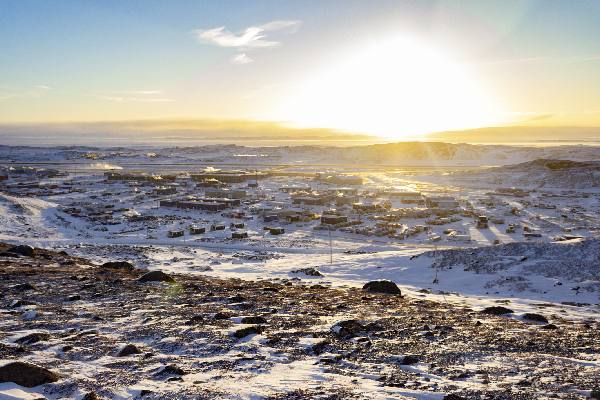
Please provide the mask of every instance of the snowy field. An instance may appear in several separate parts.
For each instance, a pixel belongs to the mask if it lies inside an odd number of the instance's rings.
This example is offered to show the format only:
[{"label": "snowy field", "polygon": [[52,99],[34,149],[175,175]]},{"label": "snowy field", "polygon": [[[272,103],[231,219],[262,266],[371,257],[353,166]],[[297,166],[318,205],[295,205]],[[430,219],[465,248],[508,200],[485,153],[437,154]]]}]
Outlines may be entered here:
[{"label": "snowy field", "polygon": [[[513,313],[486,325],[492,335],[496,323],[512,332],[519,331],[528,313],[542,314],[549,319],[578,327],[593,324],[600,320],[600,196],[596,166],[527,160],[531,154],[557,155],[558,149],[519,149],[509,158],[499,156],[506,148],[459,148],[440,165],[417,166],[349,165],[352,157],[369,164],[369,159],[346,149],[328,158],[325,149],[256,149],[228,146],[199,154],[197,149],[128,149],[60,148],[52,153],[41,149],[1,147],[0,162],[7,179],[0,181],[0,242],[31,245],[91,260],[96,264],[123,259],[144,270],[159,270],[175,276],[225,279],[230,286],[240,278],[249,285],[246,292],[263,302],[253,285],[278,284],[293,291],[290,296],[306,296],[305,290],[331,289],[336,303],[339,288],[354,294],[357,315],[364,315],[359,289],[368,281],[384,279],[397,283],[411,308],[432,303],[445,310],[479,310],[494,306],[508,307]],[[318,338],[341,316],[324,306],[322,319],[311,322],[312,334],[303,333],[285,354],[266,345],[261,335],[223,346],[227,351],[216,355],[192,353],[205,338],[189,344],[189,348],[173,350],[170,345],[188,340],[179,320],[173,317],[161,320],[169,329],[163,337],[134,342],[170,358],[196,372],[186,377],[186,382],[201,382],[205,391],[229,393],[225,398],[261,398],[292,388],[329,391],[348,390],[356,397],[442,399],[439,390],[487,391],[491,387],[478,381],[453,379],[424,364],[402,366],[402,373],[424,376],[433,383],[422,387],[396,386],[394,374],[369,360],[372,355],[342,372],[322,368],[329,354],[295,358],[289,355],[320,345]],[[200,171],[214,172],[236,168],[269,175],[252,185],[247,182],[229,184],[229,189],[245,191],[239,205],[215,212],[161,206],[161,201],[203,195],[207,191],[189,176]],[[100,330],[107,349],[136,336],[137,329],[152,329],[151,313],[162,313],[160,292],[145,299],[157,303],[143,310],[131,309],[129,317],[122,316],[117,300],[108,302],[107,315],[116,325],[103,329],[93,324],[87,327]],[[289,188],[308,188],[314,193],[351,193],[361,205],[385,205],[364,213],[353,204],[296,204]],[[121,383],[111,391],[112,398],[129,398],[147,392],[177,392],[179,383],[151,378]],[[86,317],[103,307],[92,301],[66,308],[55,328],[42,331],[69,341],[70,332],[61,325],[81,326]],[[110,374],[121,361],[109,354],[88,362],[72,362],[68,366],[77,382],[92,379],[100,370]],[[479,352],[460,367],[475,371],[488,368],[497,371],[498,390],[517,378],[496,361]],[[107,180],[106,171],[128,174],[176,174],[176,180],[152,185],[138,181]],[[586,378],[600,361],[586,354],[554,360],[574,369],[573,362]],[[0,383],[0,399],[37,398],[42,392]],[[421,199],[451,198],[452,209],[441,209],[423,200],[417,204],[403,201],[395,192],[418,192]],[[58,343],[28,358],[35,363],[60,362],[66,356],[58,349]],[[25,326],[0,342],[10,346],[22,336],[34,332],[26,329],[27,320],[9,311],[8,329],[17,321]],[[255,361],[232,372],[217,368],[197,369],[197,365],[226,365],[232,357],[246,360],[249,353]],[[358,176],[363,183],[344,185],[316,179],[317,171],[331,176]],[[333,210],[353,223],[334,227],[323,225],[319,217]],[[231,316],[213,340],[229,339],[240,322]],[[500,163],[523,160],[526,164],[489,168],[482,163],[492,152]],[[591,159],[589,148],[563,150],[577,160]],[[166,361],[144,363],[143,372],[152,376]],[[47,398],[60,398],[60,393],[73,393],[65,383]],[[373,311],[379,315],[400,313],[392,307]],[[535,357],[528,355],[521,360],[521,372]],[[172,187],[176,193],[159,194],[155,188]],[[205,227],[204,234],[191,234],[190,226]],[[444,320],[443,312],[420,309]],[[283,234],[271,234],[267,227],[283,228]],[[278,221],[266,221],[267,214],[279,214]],[[460,316],[451,316],[445,322],[459,324]],[[286,219],[285,215],[311,216],[298,220]],[[183,231],[183,237],[168,237],[174,231]],[[50,313],[41,313],[37,318],[53,319]],[[271,334],[301,333],[284,329]],[[37,309],[24,307],[24,315]],[[414,334],[422,335],[417,323]],[[242,232],[248,237],[232,238]],[[223,224],[223,230],[210,229]]]},{"label": "snowy field", "polygon": [[[561,305],[561,311],[575,315],[598,312],[598,271],[569,271],[548,273],[543,268],[527,269],[529,263],[541,263],[539,259],[528,258],[530,253],[539,254],[538,248],[578,248],[578,241],[598,238],[599,216],[598,188],[593,180],[573,188],[540,188],[544,171],[538,174],[533,186],[518,186],[530,192],[526,198],[490,192],[500,187],[515,186],[500,180],[498,171],[483,169],[468,171],[449,168],[390,168],[386,170],[351,168],[352,173],[361,175],[364,182],[358,189],[368,197],[383,187],[434,195],[452,195],[463,204],[470,204],[474,211],[501,220],[484,229],[478,228],[473,218],[465,217],[430,227],[431,231],[402,239],[357,234],[343,230],[314,230],[319,221],[278,224],[285,228],[285,235],[271,236],[262,229],[266,225],[257,214],[248,213],[243,222],[247,240],[231,239],[230,224],[240,221],[217,214],[158,207],[160,200],[169,196],[152,196],[150,189],[125,182],[107,182],[102,174],[106,170],[129,171],[128,163],[141,162],[148,171],[148,160],[161,160],[153,172],[163,172],[166,162],[202,162],[191,149],[113,150],[60,148],[51,158],[48,152],[34,149],[32,159],[40,163],[50,160],[63,163],[56,168],[69,172],[62,176],[42,179],[41,184],[55,189],[21,189],[17,183],[32,181],[26,176],[16,176],[5,183],[11,188],[0,194],[0,240],[57,249],[103,261],[115,257],[132,261],[145,268],[224,277],[263,278],[276,279],[299,277],[330,285],[358,286],[371,279],[391,279],[410,292],[425,289],[446,301],[461,303],[483,303],[507,300],[525,308],[539,302],[591,304],[585,308]],[[463,267],[459,256],[454,266],[434,268],[439,257],[421,253],[437,250],[497,246],[526,241],[527,247],[498,252],[496,258],[507,260],[508,267],[497,270],[475,270]],[[277,176],[260,181],[259,188],[249,189],[243,184],[233,185],[247,190],[248,200],[238,209],[262,206],[290,208],[290,195],[277,190],[284,186],[310,186],[315,190],[331,188],[314,182],[309,173],[297,175]],[[280,147],[263,154],[253,149],[226,146],[207,158],[231,163],[257,159],[282,161]],[[208,226],[223,222],[227,229],[194,236],[186,232],[190,225]],[[505,233],[508,224],[521,225],[541,235],[537,238],[524,237],[524,232]],[[32,149],[5,147],[1,155],[14,161]],[[179,193],[193,195],[202,191],[183,178],[178,187]],[[291,272],[303,267],[316,267],[323,277],[307,277]],[[403,219],[406,226],[424,226],[429,218]],[[593,246],[576,256],[598,258],[598,249]],[[104,219],[92,219],[85,215],[103,212],[110,207],[113,211]],[[298,172],[298,165],[276,167],[277,173]],[[184,237],[168,238],[166,232],[179,229],[186,231]],[[400,209],[413,207],[391,198],[391,207]],[[566,231],[575,239],[559,242],[554,240]],[[310,152],[309,160],[323,160],[320,150]],[[456,240],[445,234],[449,229],[467,240]],[[315,206],[310,209],[320,214],[330,206]],[[179,165],[175,167],[194,173],[196,167]],[[79,216],[68,212],[69,208],[83,209]],[[561,260],[561,250],[554,255],[568,268],[568,260]],[[585,157],[590,149],[583,148],[577,158]],[[318,167],[304,168],[304,172],[317,171]],[[375,225],[366,217],[363,226]],[[348,167],[338,167],[338,171],[348,172]],[[553,149],[533,149],[548,152]],[[523,258],[528,261],[511,262]]]}]

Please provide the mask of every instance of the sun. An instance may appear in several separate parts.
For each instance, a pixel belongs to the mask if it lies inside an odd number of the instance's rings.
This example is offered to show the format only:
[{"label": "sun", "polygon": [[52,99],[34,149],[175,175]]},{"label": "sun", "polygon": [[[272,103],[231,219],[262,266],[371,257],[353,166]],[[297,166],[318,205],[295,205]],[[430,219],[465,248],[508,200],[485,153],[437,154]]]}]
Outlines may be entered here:
[{"label": "sun", "polygon": [[498,123],[498,108],[480,84],[473,71],[449,58],[439,51],[411,38],[397,37],[393,39],[368,45],[345,58],[331,64],[306,79],[297,86],[279,108],[277,118],[298,127],[324,127],[353,132],[359,132],[394,138],[417,135],[429,132],[489,126]]}]

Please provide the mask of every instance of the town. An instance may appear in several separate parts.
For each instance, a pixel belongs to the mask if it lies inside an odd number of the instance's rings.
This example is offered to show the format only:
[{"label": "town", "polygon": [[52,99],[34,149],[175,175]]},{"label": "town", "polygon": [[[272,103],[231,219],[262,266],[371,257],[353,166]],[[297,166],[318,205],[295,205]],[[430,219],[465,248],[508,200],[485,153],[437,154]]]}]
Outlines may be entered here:
[{"label": "town", "polygon": [[[380,243],[417,244],[429,247],[483,246],[522,241],[562,241],[598,236],[600,224],[597,212],[598,193],[582,190],[543,190],[499,186],[481,190],[463,188],[401,178],[399,173],[373,172],[346,173],[342,171],[297,172],[279,168],[224,170],[212,168],[173,173],[116,170],[85,172],[71,172],[39,167],[9,166],[0,171],[0,188],[7,196],[44,199],[56,205],[53,221],[73,239],[100,237],[109,242],[129,241],[139,244],[245,243],[261,246],[310,246],[310,239],[358,241],[373,240]],[[584,208],[585,203],[592,204],[592,209]]]}]

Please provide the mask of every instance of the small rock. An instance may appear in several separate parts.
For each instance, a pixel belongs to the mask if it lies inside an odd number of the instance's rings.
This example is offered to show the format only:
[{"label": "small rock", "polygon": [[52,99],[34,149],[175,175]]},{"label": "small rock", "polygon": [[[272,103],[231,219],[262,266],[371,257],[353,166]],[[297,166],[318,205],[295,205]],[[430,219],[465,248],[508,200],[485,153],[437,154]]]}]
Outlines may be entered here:
[{"label": "small rock", "polygon": [[50,334],[43,332],[34,332],[18,338],[14,341],[17,343],[27,345],[50,339]]},{"label": "small rock", "polygon": [[17,291],[24,291],[35,290],[36,288],[36,287],[29,283],[25,283],[21,284],[18,284],[11,286],[11,288]]},{"label": "small rock", "polygon": [[420,357],[415,355],[405,355],[400,363],[402,365],[412,365],[417,363],[420,361]]},{"label": "small rock", "polygon": [[39,366],[25,362],[15,361],[16,362],[11,362],[0,367],[0,383],[5,382],[12,382],[25,387],[29,388],[48,383],[55,382],[60,378],[57,374],[49,370]]},{"label": "small rock", "polygon": [[89,392],[83,396],[81,400],[100,400],[100,397],[94,392]]},{"label": "small rock", "polygon": [[224,320],[229,319],[233,316],[231,314],[223,312],[216,312],[218,313],[214,314],[213,319],[218,320]]},{"label": "small rock", "polygon": [[348,339],[356,336],[365,329],[363,325],[357,320],[347,320],[338,322],[332,326],[330,330],[336,335],[344,339]]},{"label": "small rock", "polygon": [[119,351],[117,355],[119,357],[123,357],[135,354],[140,354],[142,353],[140,349],[136,346],[132,344],[128,344]]},{"label": "small rock", "polygon": [[260,316],[249,316],[241,318],[240,322],[243,324],[265,324],[268,322],[267,321],[264,317]]},{"label": "small rock", "polygon": [[36,310],[31,309],[24,312],[21,316],[23,319],[27,320],[31,320],[36,318],[38,314]]},{"label": "small rock", "polygon": [[200,315],[196,315],[192,317],[186,322],[186,325],[195,325],[203,322],[204,321],[204,317]]},{"label": "small rock", "polygon": [[233,334],[234,338],[241,339],[247,336],[255,334],[260,334],[264,331],[264,327],[254,325],[236,330]]},{"label": "small rock", "polygon": [[141,276],[138,280],[140,282],[160,282],[175,283],[175,280],[169,275],[161,271],[156,270],[158,271],[152,271],[145,274]]},{"label": "small rock", "polygon": [[526,313],[521,317],[524,319],[536,322],[547,323],[548,323],[548,319],[544,316],[540,314],[534,313]]},{"label": "small rock", "polygon": [[76,301],[81,300],[81,296],[79,295],[72,295],[68,297],[67,296],[67,301]]},{"label": "small rock", "polygon": [[188,373],[181,368],[175,365],[171,364],[166,366],[165,367],[157,373],[160,375],[167,375],[165,374],[172,375],[184,375]]},{"label": "small rock", "polygon": [[449,394],[445,396],[444,396],[443,400],[468,400],[464,397],[460,396],[456,394]]},{"label": "small rock", "polygon": [[10,303],[9,307],[12,308],[16,308],[24,306],[36,305],[36,303],[32,301],[24,300],[14,300],[14,301]]},{"label": "small rock", "polygon": [[401,292],[397,285],[393,282],[388,280],[378,280],[376,281],[371,281],[365,284],[362,289],[365,291],[372,293],[380,293],[387,294],[400,295]]},{"label": "small rock", "polygon": [[321,277],[324,275],[314,267],[309,267],[307,268],[303,268],[291,271],[291,273],[297,274],[300,273],[304,274],[308,276]]},{"label": "small rock", "polygon": [[548,324],[547,324],[541,327],[542,329],[549,330],[555,330],[559,328],[555,325],[550,323]]},{"label": "small rock", "polygon": [[118,269],[123,270],[132,271],[135,269],[134,265],[126,261],[110,261],[112,262],[107,262],[103,264],[100,266],[101,268],[114,269]]},{"label": "small rock", "polygon": [[481,311],[481,313],[492,315],[499,315],[510,314],[514,311],[510,309],[505,307],[499,306],[490,306]]},{"label": "small rock", "polygon": [[35,254],[35,250],[32,246],[26,245],[19,245],[11,247],[7,251],[7,252],[24,256],[29,257],[33,257]]}]

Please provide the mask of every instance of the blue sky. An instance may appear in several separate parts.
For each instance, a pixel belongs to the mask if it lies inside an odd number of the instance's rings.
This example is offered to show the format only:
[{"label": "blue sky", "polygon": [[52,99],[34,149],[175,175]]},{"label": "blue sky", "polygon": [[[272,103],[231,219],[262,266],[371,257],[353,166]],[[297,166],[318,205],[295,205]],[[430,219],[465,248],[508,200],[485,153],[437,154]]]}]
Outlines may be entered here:
[{"label": "blue sky", "polygon": [[[370,43],[382,43],[394,36],[403,35],[437,51],[453,63],[467,66],[503,114],[539,117],[553,115],[549,123],[595,124],[594,112],[600,109],[600,2],[595,1],[175,1],[64,1],[0,0],[0,121],[107,120],[134,118],[225,118],[294,119],[293,113],[272,111],[298,93],[302,85],[327,68],[344,68],[346,58],[362,52]],[[262,32],[268,40],[278,44],[268,48],[226,47],[199,37],[199,33],[221,27],[236,38],[250,27],[263,28],[274,21],[293,22],[297,25]],[[359,71],[357,79],[365,80],[378,71]],[[335,102],[335,95],[326,95],[328,99]]]}]

